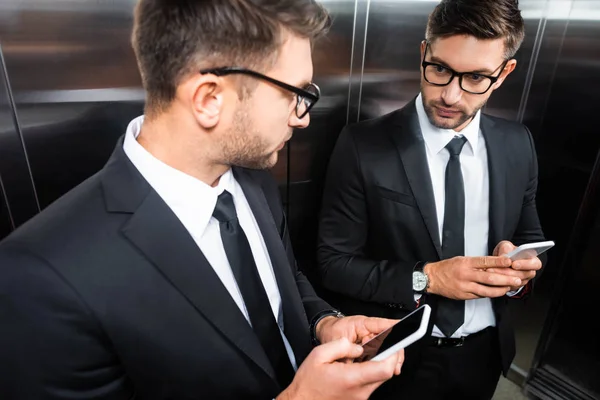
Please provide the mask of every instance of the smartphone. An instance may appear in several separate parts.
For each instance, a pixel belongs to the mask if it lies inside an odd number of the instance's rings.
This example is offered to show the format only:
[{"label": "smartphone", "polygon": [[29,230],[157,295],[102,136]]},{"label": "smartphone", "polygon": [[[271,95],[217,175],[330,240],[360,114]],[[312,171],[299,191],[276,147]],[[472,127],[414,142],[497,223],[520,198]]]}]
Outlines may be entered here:
[{"label": "smartphone", "polygon": [[556,244],[552,241],[543,241],[545,242],[528,243],[520,246],[505,255],[513,261],[532,258],[536,257],[553,247]]},{"label": "smartphone", "polygon": [[413,311],[389,328],[363,344],[364,352],[359,358],[354,361],[361,362],[370,360],[377,361],[383,360],[398,351],[408,346],[421,338],[425,335],[430,317],[431,311],[431,307],[425,304]]}]

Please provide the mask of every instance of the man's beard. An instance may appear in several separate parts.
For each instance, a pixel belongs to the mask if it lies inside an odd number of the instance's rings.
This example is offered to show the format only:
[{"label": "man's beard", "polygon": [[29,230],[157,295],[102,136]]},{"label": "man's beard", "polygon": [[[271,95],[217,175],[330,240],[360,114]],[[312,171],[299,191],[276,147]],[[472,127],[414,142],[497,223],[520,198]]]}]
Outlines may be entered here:
[{"label": "man's beard", "polygon": [[236,166],[254,169],[267,169],[273,167],[276,160],[273,156],[274,152],[266,153],[266,151],[269,147],[269,143],[260,136],[253,126],[252,121],[246,109],[242,105],[235,113],[233,120],[232,126],[221,140],[222,162],[227,165]]},{"label": "man's beard", "polygon": [[[431,124],[436,127],[442,129],[455,129],[460,127],[467,122],[473,119],[479,110],[484,106],[486,101],[484,101],[479,105],[469,114],[466,109],[446,105],[441,99],[437,101],[429,101],[423,96],[424,109]],[[448,109],[459,112],[455,116],[459,118],[443,119],[436,115],[435,107],[439,107]]]}]

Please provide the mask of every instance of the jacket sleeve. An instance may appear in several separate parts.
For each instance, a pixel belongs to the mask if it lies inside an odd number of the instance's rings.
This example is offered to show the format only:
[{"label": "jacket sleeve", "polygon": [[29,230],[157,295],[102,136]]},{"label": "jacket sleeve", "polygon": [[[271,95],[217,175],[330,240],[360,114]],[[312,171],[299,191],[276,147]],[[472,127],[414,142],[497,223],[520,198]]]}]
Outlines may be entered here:
[{"label": "jacket sleeve", "polygon": [[318,270],[322,285],[327,289],[340,294],[364,301],[397,305],[402,308],[415,308],[415,303],[412,288],[412,273],[415,263],[370,259],[367,253],[370,226],[368,204],[368,200],[365,193],[365,184],[361,170],[360,156],[350,127],[346,127],[340,135],[329,162],[320,215],[317,252]]},{"label": "jacket sleeve", "polygon": [[47,400],[86,399],[127,400],[133,396],[133,389],[129,387],[124,372],[113,353],[109,349],[108,341],[102,334],[98,324],[73,288],[56,273],[48,263],[22,249],[5,245],[0,247],[0,390],[3,399],[28,399]]}]

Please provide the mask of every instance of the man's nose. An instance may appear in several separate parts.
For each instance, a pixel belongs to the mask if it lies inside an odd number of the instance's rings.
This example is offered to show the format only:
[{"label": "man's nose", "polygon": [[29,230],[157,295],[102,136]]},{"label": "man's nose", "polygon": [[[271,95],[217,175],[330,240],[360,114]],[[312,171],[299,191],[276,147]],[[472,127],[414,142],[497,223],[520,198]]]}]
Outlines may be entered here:
[{"label": "man's nose", "polygon": [[442,98],[447,105],[453,105],[459,102],[462,96],[463,91],[460,86],[459,77],[455,76],[452,80],[448,85],[444,87],[442,94]]},{"label": "man's nose", "polygon": [[290,124],[289,122],[290,127],[301,129],[306,128],[310,123],[310,113],[307,113],[302,119],[298,118],[295,112],[293,112],[290,118]]}]

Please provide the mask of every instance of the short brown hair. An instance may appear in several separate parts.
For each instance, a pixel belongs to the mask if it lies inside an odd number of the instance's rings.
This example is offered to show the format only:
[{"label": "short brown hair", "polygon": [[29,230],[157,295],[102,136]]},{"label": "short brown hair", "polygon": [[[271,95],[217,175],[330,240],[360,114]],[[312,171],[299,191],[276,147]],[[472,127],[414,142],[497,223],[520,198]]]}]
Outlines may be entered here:
[{"label": "short brown hair", "polygon": [[429,17],[426,32],[426,40],[431,42],[440,37],[445,37],[457,35],[471,35],[479,39],[492,39],[505,38],[505,59],[513,58],[522,44],[525,34],[524,22],[518,7],[518,0],[443,0],[436,7]]},{"label": "short brown hair", "polygon": [[325,9],[314,0],[139,0],[135,9],[132,42],[146,94],[146,115],[159,113],[167,108],[175,97],[176,88],[184,77],[201,69],[228,66],[240,66],[248,68],[263,68],[275,61],[285,30],[313,41],[325,34],[331,25],[331,20]]}]

